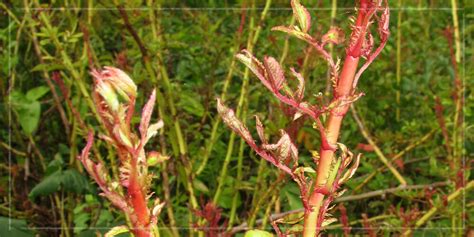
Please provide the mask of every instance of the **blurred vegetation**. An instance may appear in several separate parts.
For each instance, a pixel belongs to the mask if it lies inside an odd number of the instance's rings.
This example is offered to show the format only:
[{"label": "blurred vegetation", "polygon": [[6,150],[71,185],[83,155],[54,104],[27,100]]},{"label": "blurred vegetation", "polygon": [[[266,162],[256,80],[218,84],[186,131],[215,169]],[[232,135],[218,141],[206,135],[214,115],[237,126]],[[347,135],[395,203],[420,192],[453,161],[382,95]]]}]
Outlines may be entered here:
[{"label": "blurred vegetation", "polygon": [[[248,0],[126,1],[51,1],[6,1],[0,3],[0,74],[1,112],[0,214],[0,236],[94,236],[126,221],[123,216],[99,195],[96,187],[75,158],[84,146],[88,128],[101,132],[90,95],[92,82],[89,69],[110,65],[126,71],[138,86],[138,109],[155,87],[161,94],[157,106],[165,125],[163,133],[147,145],[172,156],[167,163],[153,169],[158,178],[153,181],[154,192],[168,204],[158,220],[162,236],[191,235],[195,226],[208,224],[198,213],[208,202],[215,202],[221,217],[216,223],[225,230],[245,223],[250,228],[271,230],[269,215],[301,208],[297,186],[257,156],[238,138],[232,138],[231,131],[220,123],[216,110],[215,97],[224,97],[233,108],[242,96],[242,116],[248,125],[254,123],[253,115],[258,114],[272,135],[289,122],[276,108],[277,102],[252,75],[248,86],[242,83],[248,75],[233,56],[241,49],[252,47],[256,56],[271,55],[282,60],[286,68],[292,66],[303,72],[307,82],[307,95],[325,93],[328,75],[325,64],[301,42],[270,30],[272,26],[291,23],[289,1],[273,0],[266,16],[261,17],[266,2]],[[472,77],[474,18],[471,1],[457,1],[462,56],[455,69],[451,59],[449,39],[454,37],[452,1],[391,1],[391,36],[387,46],[361,79],[359,89],[367,94],[355,104],[357,113],[373,141],[387,158],[399,157],[395,164],[409,184],[426,186],[339,202],[345,207],[352,234],[398,235],[413,226],[435,206],[437,210],[413,233],[417,236],[464,236],[474,224],[473,191],[468,190],[452,200],[447,198],[471,179],[470,167],[474,149]],[[354,178],[346,185],[348,197],[396,187],[399,183],[385,168],[350,114],[345,121],[340,140],[357,153],[363,153],[361,165]],[[347,30],[354,11],[354,1],[337,1],[337,10],[328,1],[308,0],[303,2],[310,10],[316,35],[324,34],[332,23]],[[310,151],[318,148],[317,132],[307,123],[298,134],[298,146],[305,159],[310,159]],[[106,143],[96,147],[114,173],[114,153]],[[341,235],[344,231],[340,221],[329,226],[328,233]],[[332,213],[339,218],[343,209],[339,203]],[[461,96],[462,108],[456,107],[456,93]],[[333,53],[342,53],[345,47],[336,46]],[[462,82],[457,90],[455,82],[456,74]]]}]

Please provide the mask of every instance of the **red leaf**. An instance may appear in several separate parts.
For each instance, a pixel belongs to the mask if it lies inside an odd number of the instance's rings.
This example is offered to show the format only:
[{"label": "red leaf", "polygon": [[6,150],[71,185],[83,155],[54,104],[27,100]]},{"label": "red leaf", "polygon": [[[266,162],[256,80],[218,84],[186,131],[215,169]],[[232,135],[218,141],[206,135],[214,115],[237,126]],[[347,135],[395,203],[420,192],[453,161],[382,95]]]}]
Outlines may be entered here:
[{"label": "red leaf", "polygon": [[140,124],[139,129],[141,136],[141,141],[145,143],[147,136],[147,132],[148,128],[151,118],[156,98],[156,89],[154,89],[148,101],[145,105],[142,110],[142,116]]},{"label": "red leaf", "polygon": [[339,44],[343,43],[345,39],[344,32],[340,28],[332,26],[328,32],[322,37],[322,42],[323,44],[330,43],[335,44]]},{"label": "red leaf", "polygon": [[225,124],[230,127],[233,131],[240,135],[246,142],[250,144],[255,145],[255,142],[252,137],[250,133],[246,127],[236,116],[233,110],[228,108],[223,104],[219,98],[217,100],[217,106],[218,112],[222,118]]},{"label": "red leaf", "polygon": [[290,69],[292,73],[298,80],[298,87],[295,94],[295,98],[298,102],[302,101],[302,100],[304,96],[305,86],[305,81],[301,74],[295,71],[294,68],[292,68]]},{"label": "red leaf", "polygon": [[291,3],[292,8],[294,17],[296,18],[300,26],[301,30],[302,31],[307,33],[311,26],[311,17],[308,11],[299,1],[300,0],[292,0]]},{"label": "red leaf", "polygon": [[284,32],[295,37],[305,41],[311,44],[315,43],[313,38],[308,34],[304,32],[300,31],[293,26],[288,27],[286,26],[277,26],[272,28],[272,31],[279,31]]},{"label": "red leaf", "polygon": [[356,150],[357,149],[362,150],[368,152],[373,152],[374,150],[374,149],[370,144],[366,144],[361,143],[357,144]]},{"label": "red leaf", "polygon": [[94,136],[92,131],[89,131],[87,139],[87,141],[86,145],[83,149],[80,156],[78,158],[84,165],[85,166],[86,166],[85,161],[89,159],[89,153],[92,146],[94,140]]},{"label": "red leaf", "polygon": [[280,90],[282,87],[285,80],[285,78],[283,70],[278,62],[275,58],[266,56],[264,59],[264,65],[268,74],[269,79],[271,84],[275,90]]},{"label": "red leaf", "polygon": [[258,135],[263,144],[267,144],[267,141],[264,134],[264,129],[263,125],[258,116],[255,116],[256,120],[256,127]]},{"label": "red leaf", "polygon": [[249,51],[245,50],[242,50],[241,53],[240,53],[236,55],[237,59],[246,65],[260,80],[268,89],[272,90],[272,87],[270,83],[266,80],[267,73],[262,63],[252,55]]},{"label": "red leaf", "polygon": [[402,159],[398,159],[393,161],[397,167],[401,169],[403,172],[404,168],[404,163]]}]

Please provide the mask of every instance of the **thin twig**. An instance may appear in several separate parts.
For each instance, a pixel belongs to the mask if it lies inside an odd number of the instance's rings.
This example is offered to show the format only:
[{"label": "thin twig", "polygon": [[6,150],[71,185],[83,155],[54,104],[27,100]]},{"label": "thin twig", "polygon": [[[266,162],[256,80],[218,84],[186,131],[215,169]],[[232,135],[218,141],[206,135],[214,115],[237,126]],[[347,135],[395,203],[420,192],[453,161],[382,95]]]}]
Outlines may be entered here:
[{"label": "thin twig", "polygon": [[118,6],[117,8],[124,21],[124,24],[127,29],[134,39],[138,46],[141,53],[143,57],[147,57],[148,59],[148,52],[145,46],[136,32],[133,28],[129,20],[128,15],[124,9],[123,6]]},{"label": "thin twig", "polygon": [[5,143],[0,141],[0,145],[10,152],[11,152],[16,155],[21,156],[25,156],[23,157],[27,156],[27,153],[20,151],[12,147]]},{"label": "thin twig", "polygon": [[364,137],[373,148],[374,148],[375,152],[379,158],[392,173],[397,179],[400,183],[402,185],[407,185],[406,181],[400,173],[395,169],[391,163],[385,156],[381,150],[376,144],[374,140],[373,140],[365,126],[359,117],[355,108],[352,104],[351,109],[351,110],[353,117],[357,124],[361,132]]},{"label": "thin twig", "polygon": [[[434,206],[419,219],[418,220],[415,224],[414,230],[422,226],[427,222],[440,210],[440,206]],[[447,201],[448,203],[456,199],[460,196],[462,195],[464,196],[466,192],[474,188],[474,181],[470,181],[467,185],[463,187],[458,189],[447,197]],[[413,231],[413,229],[409,229],[402,235],[405,236],[410,236]]]},{"label": "thin twig", "polygon": [[[390,161],[393,162],[399,159],[408,152],[421,144],[425,142],[437,132],[437,129],[433,129],[423,137],[420,139],[418,139],[413,143],[409,145],[404,149],[400,152],[391,158]],[[360,184],[355,188],[354,187],[353,192],[355,192],[360,189],[379,173],[384,171],[387,167],[386,166],[382,166],[368,175],[368,177]],[[409,162],[403,162],[406,164]]]}]

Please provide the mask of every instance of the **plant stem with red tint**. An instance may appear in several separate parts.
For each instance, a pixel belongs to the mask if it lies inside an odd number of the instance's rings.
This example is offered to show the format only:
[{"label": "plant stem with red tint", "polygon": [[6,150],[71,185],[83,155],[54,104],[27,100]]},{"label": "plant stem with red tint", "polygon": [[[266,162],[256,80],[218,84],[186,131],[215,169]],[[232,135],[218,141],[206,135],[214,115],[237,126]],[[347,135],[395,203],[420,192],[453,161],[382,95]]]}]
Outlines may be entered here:
[{"label": "plant stem with red tint", "polygon": [[[324,199],[330,189],[327,182],[335,151],[332,147],[336,147],[343,119],[348,110],[350,104],[334,108],[330,112],[329,118],[326,124],[326,135],[327,143],[332,146],[321,146],[320,151],[320,158],[317,172],[316,183],[316,187],[310,197],[309,202],[312,211],[305,214],[304,223],[304,237],[315,237],[319,232],[321,227],[318,221],[321,212],[321,208]],[[362,48],[365,38],[365,33],[363,34],[353,34],[351,37],[351,42],[355,42],[354,46],[348,49],[339,81],[334,92],[334,99],[345,98],[351,96],[353,92],[353,86],[354,78],[358,68],[359,61],[361,56]],[[364,28],[364,20],[366,19],[369,10],[367,0],[361,0],[356,23],[356,27]]]}]

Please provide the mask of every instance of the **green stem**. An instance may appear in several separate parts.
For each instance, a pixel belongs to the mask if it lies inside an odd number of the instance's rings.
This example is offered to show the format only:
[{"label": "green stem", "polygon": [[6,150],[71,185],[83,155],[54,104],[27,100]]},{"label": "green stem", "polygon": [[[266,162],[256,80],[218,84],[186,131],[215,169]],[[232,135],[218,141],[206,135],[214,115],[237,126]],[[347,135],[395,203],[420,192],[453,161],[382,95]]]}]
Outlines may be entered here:
[{"label": "green stem", "polygon": [[[286,37],[285,35],[285,39],[283,48],[282,53],[280,57],[279,63],[282,65],[288,55],[289,49],[289,40],[291,36],[287,35]],[[295,21],[295,17],[293,16],[292,15],[289,26],[290,25],[294,25]],[[307,59],[305,56],[305,61],[306,63]]]},{"label": "green stem", "polygon": [[396,94],[396,121],[400,121],[400,99],[401,87],[400,89],[401,81],[401,37],[402,29],[401,31],[402,17],[402,0],[398,0],[398,7],[399,7],[397,19],[397,24],[396,45],[396,81],[397,85]]},{"label": "green stem", "polygon": [[460,36],[459,23],[457,11],[458,11],[457,6],[457,0],[451,0],[451,5],[453,21],[454,30],[455,48],[455,54],[456,62],[459,63],[461,62],[461,41]]},{"label": "green stem", "polygon": [[249,215],[248,220],[248,226],[249,228],[253,228],[255,224],[256,218],[260,207],[257,204],[260,202],[261,198],[259,194],[263,188],[265,180],[264,177],[264,171],[266,167],[267,161],[263,160],[265,159],[260,159],[257,175],[255,188],[253,193],[252,204],[252,208]]},{"label": "green stem", "polygon": [[54,199],[58,207],[59,215],[60,213],[61,229],[61,236],[65,236],[68,237],[70,236],[69,229],[67,225],[67,221],[64,214],[64,206],[62,201],[57,193],[54,194]]},{"label": "green stem", "polygon": [[[244,148],[246,144],[243,138],[242,140],[241,138],[239,146],[239,151],[237,163],[237,174],[236,183],[240,184],[242,180],[243,176],[242,172],[243,164],[243,158]],[[236,216],[237,204],[239,195],[240,187],[236,190],[236,191],[233,197],[232,202],[231,211],[229,217],[228,226],[228,230],[230,230],[236,218]]]},{"label": "green stem", "polygon": [[262,220],[261,229],[266,229],[266,225],[268,224],[268,220],[271,213],[270,213],[277,199],[278,195],[279,194],[274,194],[271,199],[266,208],[265,213]]},{"label": "green stem", "polygon": [[[337,0],[332,0],[331,9],[331,27],[335,25],[335,21],[337,12]],[[326,96],[330,96],[331,89],[332,87],[331,76],[328,69],[326,84],[326,88],[324,94]],[[333,44],[329,44],[329,53],[332,57],[334,53],[334,46]]]}]

